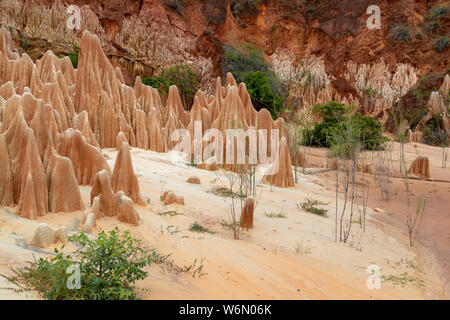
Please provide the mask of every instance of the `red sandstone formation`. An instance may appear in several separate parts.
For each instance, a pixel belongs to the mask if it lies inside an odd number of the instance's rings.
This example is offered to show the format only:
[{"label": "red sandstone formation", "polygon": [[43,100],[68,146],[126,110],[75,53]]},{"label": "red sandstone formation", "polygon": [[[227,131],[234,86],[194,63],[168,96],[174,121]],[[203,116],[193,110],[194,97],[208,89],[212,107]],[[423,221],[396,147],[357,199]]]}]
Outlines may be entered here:
[{"label": "red sandstone formation", "polygon": [[407,133],[408,142],[421,143],[423,142],[423,133],[420,131],[415,131],[413,132],[410,128]]},{"label": "red sandstone formation", "polygon": [[177,203],[176,204],[184,205],[184,197],[180,196],[178,196],[172,191],[165,191],[161,197],[161,201],[166,205]]},{"label": "red sandstone formation", "polygon": [[270,174],[265,174],[263,178],[263,183],[272,185],[280,187],[291,187],[295,186],[292,170],[292,167],[287,144],[286,140],[287,139],[283,137],[280,142],[279,155],[274,164],[268,169]]},{"label": "red sandstone formation", "polygon": [[423,156],[419,156],[412,162],[407,172],[418,176],[427,181],[430,177],[429,161],[428,157]]},{"label": "red sandstone formation", "polygon": [[[238,86],[232,75],[228,73],[224,88],[219,77],[216,82],[215,96],[198,91],[190,112],[185,111],[177,87],[171,86],[165,107],[156,89],[143,85],[138,77],[134,88],[125,85],[123,76],[110,62],[105,55],[97,37],[85,31],[81,37],[78,69],[74,70],[68,58],[59,58],[50,51],[34,63],[26,53],[21,56],[14,52],[8,31],[1,30],[0,38],[0,205],[17,206],[16,214],[35,219],[49,212],[84,210],[78,185],[93,185],[93,194],[101,197],[97,200],[91,199],[93,209],[106,215],[117,215],[119,208],[113,204],[117,199],[117,192],[121,191],[135,203],[143,203],[139,193],[139,186],[132,167],[129,146],[161,152],[170,151],[178,142],[171,139],[172,133],[178,129],[187,129],[193,137],[195,121],[202,122],[202,134],[209,128],[217,128],[225,135],[227,129],[240,129],[247,130],[249,126],[269,130],[285,128],[284,121],[273,122],[268,111],[255,112],[244,83]],[[115,147],[120,149],[113,175],[99,147]],[[208,170],[218,170],[217,160],[211,158],[202,166]],[[111,191],[96,191],[105,179],[111,179]],[[124,219],[135,221],[127,212]],[[175,202],[182,203],[182,197],[175,197]]]},{"label": "red sandstone formation", "polygon": [[61,137],[61,142],[58,148],[59,154],[68,157],[72,162],[77,180],[79,185],[91,185],[96,173],[102,170],[106,170],[110,175],[110,169],[105,159],[100,151],[93,146],[87,143],[85,138],[79,130],[67,129]]},{"label": "red sandstone formation", "polygon": [[189,177],[187,180],[188,183],[195,184],[201,184],[201,182],[199,178],[195,176],[191,176],[193,177]]},{"label": "red sandstone formation", "polygon": [[246,199],[244,206],[242,210],[240,221],[240,226],[243,228],[248,229],[252,229],[253,227],[253,218],[255,203],[255,199],[250,197]]},{"label": "red sandstone formation", "polygon": [[126,196],[132,199],[134,203],[137,203],[141,205],[145,205],[145,204],[141,197],[140,192],[138,181],[133,169],[130,151],[130,147],[127,142],[124,142],[121,147],[116,159],[113,174],[111,179],[112,185],[112,189],[116,192],[123,191]]},{"label": "red sandstone formation", "polygon": [[104,169],[96,174],[91,191],[91,205],[94,213],[97,217],[102,214],[109,217],[116,216],[121,221],[132,224],[138,224],[139,217],[134,208],[133,202],[130,198],[126,197],[123,191],[120,191],[114,194],[111,184],[111,180],[109,175]]}]

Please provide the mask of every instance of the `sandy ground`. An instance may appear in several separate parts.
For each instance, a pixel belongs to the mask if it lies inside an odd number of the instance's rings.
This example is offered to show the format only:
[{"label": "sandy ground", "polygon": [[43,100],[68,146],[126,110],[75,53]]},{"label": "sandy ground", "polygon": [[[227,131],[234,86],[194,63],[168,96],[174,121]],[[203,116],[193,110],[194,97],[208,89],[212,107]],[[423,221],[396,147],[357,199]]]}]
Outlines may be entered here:
[{"label": "sandy ground", "polygon": [[[216,186],[220,186],[227,180],[218,172],[210,172],[187,166],[176,165],[171,162],[169,155],[134,149],[132,155],[134,168],[139,180],[142,197],[149,204],[145,207],[136,206],[141,218],[140,226],[132,226],[118,222],[115,218],[103,218],[97,221],[97,231],[101,228],[108,230],[117,225],[122,230],[126,229],[162,254],[171,254],[171,258],[178,266],[203,264],[202,275],[193,277],[192,273],[178,273],[169,271],[161,265],[151,265],[148,279],[140,282],[138,286],[151,291],[139,294],[142,299],[437,299],[447,297],[442,278],[442,263],[448,259],[449,239],[448,208],[450,185],[430,182],[413,181],[413,192],[418,195],[420,190],[429,196],[420,247],[409,248],[405,228],[401,224],[402,187],[398,181],[398,192],[389,203],[379,200],[375,189],[371,195],[368,206],[384,208],[385,213],[368,212],[366,232],[362,231],[359,224],[353,224],[349,243],[334,242],[334,191],[331,180],[335,173],[301,174],[296,188],[284,189],[258,184],[257,191],[261,195],[255,212],[254,230],[242,231],[240,240],[234,240],[232,232],[221,222],[229,220],[228,201],[207,191]],[[15,208],[0,208],[0,273],[9,274],[9,267],[19,267],[32,258],[51,254],[53,248],[38,250],[28,245],[38,223],[46,222],[55,227],[64,225],[74,232],[78,230],[82,213],[49,214],[34,222],[14,215]],[[383,276],[399,276],[405,273],[410,277],[424,281],[424,287],[408,281],[404,286],[384,280],[380,290],[368,290],[367,285],[367,266],[378,265]],[[322,217],[304,212],[297,207],[307,197],[328,202],[329,216]],[[440,169],[440,149],[420,145],[419,149],[431,154],[432,175],[450,178],[449,169]],[[185,206],[175,205],[164,206],[159,199],[162,190],[171,190],[185,198]],[[23,299],[38,298],[35,293],[21,293],[1,288],[0,299]],[[325,150],[312,149],[310,160],[312,168],[324,160]],[[188,230],[195,221],[215,233],[195,233]],[[103,150],[112,168],[117,152],[113,150]],[[187,184],[186,179],[194,175],[200,177],[201,185]],[[88,204],[90,187],[81,187],[83,200]],[[414,158],[414,146],[407,146],[408,161]],[[272,218],[265,215],[282,213],[286,218]],[[0,288],[10,285],[0,278]],[[164,215],[168,211],[177,211],[175,216]],[[261,172],[257,178],[261,182]],[[68,245],[66,251],[72,250]]]}]

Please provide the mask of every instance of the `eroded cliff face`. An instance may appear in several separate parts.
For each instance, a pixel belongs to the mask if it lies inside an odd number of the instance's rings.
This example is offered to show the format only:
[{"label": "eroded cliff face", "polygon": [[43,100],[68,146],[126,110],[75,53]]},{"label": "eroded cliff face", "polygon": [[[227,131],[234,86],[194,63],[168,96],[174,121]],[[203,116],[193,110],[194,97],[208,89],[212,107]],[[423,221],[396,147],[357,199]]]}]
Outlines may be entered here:
[{"label": "eroded cliff face", "polygon": [[[221,75],[220,63],[224,52],[223,45],[237,45],[249,42],[263,51],[274,66],[278,75],[282,78],[299,71],[312,74],[313,88],[298,85],[292,93],[300,97],[299,105],[303,107],[333,99],[356,104],[383,121],[387,119],[387,110],[411,89],[418,79],[432,72],[444,72],[450,64],[450,49],[440,53],[433,50],[433,41],[438,34],[445,35],[450,33],[450,19],[448,14],[439,19],[439,31],[433,35],[426,34],[424,27],[430,20],[425,17],[434,5],[445,5],[447,1],[407,0],[293,0],[289,1],[273,0],[263,0],[256,6],[245,5],[246,1],[156,0],[112,0],[26,1],[26,6],[20,1],[3,0],[1,4],[0,23],[3,28],[9,29],[19,51],[28,53],[33,60],[40,59],[49,48],[58,55],[64,55],[72,50],[73,45],[79,45],[82,30],[87,30],[97,35],[107,56],[114,66],[120,68],[126,83],[132,86],[136,78],[156,74],[161,70],[173,65],[188,63],[202,75],[202,89],[212,92],[216,76]],[[66,22],[69,15],[66,10],[71,3],[81,8],[81,31],[67,30]],[[366,25],[369,15],[366,9],[371,5],[379,5],[381,16],[381,28],[370,30]],[[393,29],[397,26],[407,26],[411,32],[411,40],[404,42],[393,40]],[[364,93],[368,88],[377,92],[377,97],[366,97]]]}]

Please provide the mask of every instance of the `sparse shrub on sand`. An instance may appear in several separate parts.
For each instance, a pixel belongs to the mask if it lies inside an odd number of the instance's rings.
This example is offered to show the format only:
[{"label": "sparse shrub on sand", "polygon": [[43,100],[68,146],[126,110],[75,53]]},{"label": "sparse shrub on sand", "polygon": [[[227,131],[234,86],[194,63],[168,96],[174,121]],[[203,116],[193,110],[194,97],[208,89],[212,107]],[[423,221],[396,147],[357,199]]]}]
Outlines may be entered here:
[{"label": "sparse shrub on sand", "polygon": [[321,207],[329,204],[315,199],[307,198],[306,198],[304,202],[300,205],[303,210],[307,212],[321,216],[326,216],[329,210]]},{"label": "sparse shrub on sand", "polygon": [[[79,249],[72,254],[65,254],[55,248],[56,255],[51,258],[40,258],[34,261],[28,262],[28,266],[18,269],[12,269],[14,276],[2,276],[23,290],[37,290],[46,300],[137,300],[135,282],[146,278],[149,272],[144,269],[160,257],[155,250],[147,250],[142,245],[142,241],[132,237],[128,231],[120,232],[117,227],[107,233],[103,231],[99,233],[97,238],[92,240],[82,233],[69,237],[69,241],[75,244]],[[70,266],[78,266],[80,273],[80,284],[79,289],[70,290],[68,284],[76,275],[74,270],[68,272]]]},{"label": "sparse shrub on sand", "polygon": [[197,222],[195,222],[191,224],[189,228],[189,231],[193,232],[202,233],[208,233],[213,234],[214,232],[205,227],[201,225]]},{"label": "sparse shrub on sand", "polygon": [[266,216],[270,218],[286,218],[286,215],[281,211],[277,213],[273,212],[267,213],[265,213],[265,217]]}]

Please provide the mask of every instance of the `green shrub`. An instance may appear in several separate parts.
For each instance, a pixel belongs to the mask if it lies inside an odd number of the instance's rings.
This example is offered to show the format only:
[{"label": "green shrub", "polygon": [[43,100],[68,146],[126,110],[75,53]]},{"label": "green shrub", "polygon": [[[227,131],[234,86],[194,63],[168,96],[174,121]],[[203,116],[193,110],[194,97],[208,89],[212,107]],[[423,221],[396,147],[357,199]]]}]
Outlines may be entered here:
[{"label": "green shrub", "polygon": [[260,71],[253,71],[255,72],[250,72],[245,75],[244,80],[253,103],[258,109],[264,108],[268,109],[271,113],[273,118],[277,117],[283,106],[284,98],[281,93],[281,84],[279,85],[275,84],[275,89],[273,84],[270,83],[270,79],[267,73],[264,73]]},{"label": "green shrub", "polygon": [[237,48],[230,46],[224,46],[225,52],[222,62],[222,71],[224,75],[230,71],[238,82],[244,82],[248,89],[253,103],[257,110],[264,108],[268,109],[274,118],[277,117],[278,113],[282,108],[285,98],[284,89],[281,82],[270,68],[269,64],[265,61],[262,52],[247,43]]},{"label": "green shrub", "polygon": [[448,37],[443,36],[438,38],[434,40],[433,48],[438,52],[442,52],[446,51],[449,46],[449,41]]},{"label": "green shrub", "polygon": [[162,95],[166,94],[168,93],[168,89],[170,86],[168,79],[167,78],[161,76],[155,77],[148,76],[150,77],[145,77],[141,80],[144,85],[150,86],[158,90],[158,92]]},{"label": "green shrub", "polygon": [[189,65],[178,65],[161,72],[160,76],[156,77],[146,77],[142,79],[142,83],[156,88],[162,94],[167,94],[171,85],[175,85],[178,89],[183,103],[186,109],[188,109],[192,106],[195,94],[199,88],[199,77],[198,73],[191,69]]},{"label": "green shrub", "polygon": [[441,7],[437,6],[433,6],[430,10],[428,14],[426,16],[427,19],[438,19],[450,13],[450,5],[445,5]]},{"label": "green shrub", "polygon": [[189,228],[189,231],[199,233],[208,233],[213,234],[214,232],[205,227],[204,227],[197,222],[195,222],[191,224]]},{"label": "green shrub", "polygon": [[78,65],[79,52],[79,48],[78,46],[74,46],[73,49],[73,51],[68,54],[69,57],[71,61],[74,68],[76,69]]},{"label": "green shrub", "polygon": [[[32,262],[28,262],[29,266],[14,271],[14,276],[5,278],[26,290],[37,290],[45,299],[58,300],[78,299],[87,300],[132,300],[136,299],[134,282],[147,278],[148,271],[144,270],[150,263],[158,258],[158,254],[153,250],[149,252],[143,248],[140,240],[132,238],[128,231],[121,233],[117,227],[108,233],[101,231],[96,239],[91,240],[83,232],[69,238],[79,249],[72,255],[67,255],[55,249],[56,256],[51,258],[41,258]],[[67,284],[69,279],[72,275],[68,272],[68,268],[75,265],[79,265],[81,285],[80,289],[69,289]]]},{"label": "green shrub", "polygon": [[329,147],[335,144],[336,137],[341,137],[350,129],[354,131],[353,135],[361,144],[362,150],[381,150],[383,143],[388,139],[382,135],[382,125],[377,120],[370,116],[364,116],[356,111],[353,115],[349,114],[349,109],[342,104],[334,101],[330,101],[324,105],[318,105],[313,108],[313,113],[321,117],[321,121],[314,124],[313,128],[304,132],[304,141],[310,141],[312,145],[322,147]]},{"label": "green shrub", "polygon": [[231,72],[235,78],[237,82],[244,82],[244,77],[248,72],[259,71],[266,73],[268,73],[270,70],[269,64],[265,61],[262,52],[249,44],[244,44],[237,48],[232,46],[224,46],[225,53],[222,60],[222,71],[224,75],[229,72]]},{"label": "green shrub", "polygon": [[318,200],[309,198],[306,198],[304,202],[300,204],[301,208],[307,212],[321,216],[325,217],[328,213],[328,209],[321,208],[321,206],[324,206],[330,204],[328,203],[322,202]]},{"label": "green shrub", "polygon": [[405,42],[407,42],[411,40],[412,38],[412,33],[410,28],[406,26],[400,25],[399,25],[393,28],[393,38],[398,41]]}]

